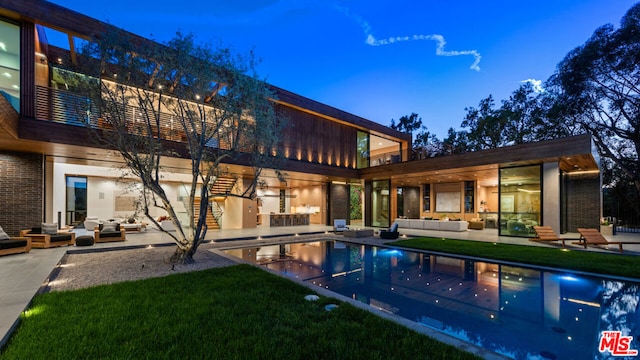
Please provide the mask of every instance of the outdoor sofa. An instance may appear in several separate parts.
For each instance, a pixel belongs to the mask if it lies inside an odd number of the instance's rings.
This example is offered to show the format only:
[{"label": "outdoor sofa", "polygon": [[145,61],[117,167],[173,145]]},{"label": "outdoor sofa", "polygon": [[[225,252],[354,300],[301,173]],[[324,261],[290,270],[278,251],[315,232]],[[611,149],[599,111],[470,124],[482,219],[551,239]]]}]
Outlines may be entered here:
[{"label": "outdoor sofa", "polygon": [[0,226],[0,256],[5,255],[15,254],[22,253],[28,253],[31,249],[31,239],[26,237],[10,237]]},{"label": "outdoor sofa", "polygon": [[455,231],[460,232],[468,230],[468,222],[463,220],[450,220],[444,221],[440,220],[404,219],[396,219],[395,221],[400,228],[417,229],[429,230],[448,231]]}]

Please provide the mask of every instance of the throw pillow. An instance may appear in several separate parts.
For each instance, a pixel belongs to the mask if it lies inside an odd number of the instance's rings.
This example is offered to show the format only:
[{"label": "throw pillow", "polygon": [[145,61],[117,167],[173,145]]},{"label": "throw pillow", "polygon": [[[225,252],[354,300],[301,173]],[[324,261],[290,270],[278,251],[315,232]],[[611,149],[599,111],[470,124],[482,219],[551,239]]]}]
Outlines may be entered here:
[{"label": "throw pillow", "polygon": [[0,240],[6,240],[10,239],[9,235],[3,230],[1,226],[0,227]]},{"label": "throw pillow", "polygon": [[49,234],[53,235],[57,234],[57,223],[43,223],[41,224],[42,228],[42,233],[45,234]]},{"label": "throw pillow", "polygon": [[106,222],[108,223],[104,223],[102,226],[101,232],[113,232],[117,231],[116,228],[118,224],[113,222]]}]

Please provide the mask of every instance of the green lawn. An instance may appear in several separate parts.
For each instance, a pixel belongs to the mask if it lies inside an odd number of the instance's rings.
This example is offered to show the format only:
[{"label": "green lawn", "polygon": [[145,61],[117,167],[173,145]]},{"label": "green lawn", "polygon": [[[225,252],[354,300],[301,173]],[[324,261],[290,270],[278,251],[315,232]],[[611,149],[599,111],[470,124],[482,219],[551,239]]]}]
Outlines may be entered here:
[{"label": "green lawn", "polygon": [[636,279],[640,279],[640,256],[627,255],[611,252],[595,252],[544,247],[483,242],[479,241],[459,240],[423,237],[396,241],[386,245],[389,245],[451,254],[455,254],[513,262],[589,272],[600,274],[622,276]]},{"label": "green lawn", "polygon": [[343,302],[336,310],[326,312],[324,306],[337,301],[323,296],[318,302],[307,302],[304,297],[312,292],[307,288],[248,265],[236,266],[78,290],[37,295],[30,309],[23,316],[21,324],[1,354],[0,359],[273,359],[476,359],[473,355],[444,344]]}]

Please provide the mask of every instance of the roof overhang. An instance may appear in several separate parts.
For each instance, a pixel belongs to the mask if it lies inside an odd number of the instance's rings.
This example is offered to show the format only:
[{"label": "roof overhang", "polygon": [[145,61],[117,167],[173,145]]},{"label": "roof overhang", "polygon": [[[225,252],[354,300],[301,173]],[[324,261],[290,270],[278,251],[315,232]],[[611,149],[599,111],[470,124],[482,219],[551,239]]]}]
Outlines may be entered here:
[{"label": "roof overhang", "polygon": [[390,179],[407,184],[416,185],[427,182],[477,180],[497,175],[497,170],[501,168],[557,162],[560,170],[567,173],[590,171],[599,171],[599,158],[589,134],[570,137],[465,153],[373,167],[360,170],[360,177],[366,180],[377,180]]}]

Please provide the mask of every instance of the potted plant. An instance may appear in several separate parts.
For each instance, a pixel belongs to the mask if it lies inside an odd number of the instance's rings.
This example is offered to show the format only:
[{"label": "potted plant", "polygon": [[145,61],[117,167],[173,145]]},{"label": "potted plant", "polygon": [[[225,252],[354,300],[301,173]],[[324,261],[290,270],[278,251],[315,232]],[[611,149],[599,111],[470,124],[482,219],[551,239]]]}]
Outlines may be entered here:
[{"label": "potted plant", "polygon": [[603,235],[613,235],[613,224],[611,224],[607,218],[601,218],[600,225],[600,233]]}]

